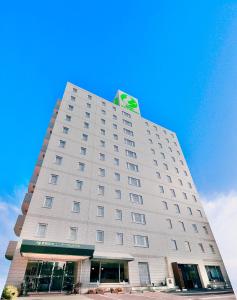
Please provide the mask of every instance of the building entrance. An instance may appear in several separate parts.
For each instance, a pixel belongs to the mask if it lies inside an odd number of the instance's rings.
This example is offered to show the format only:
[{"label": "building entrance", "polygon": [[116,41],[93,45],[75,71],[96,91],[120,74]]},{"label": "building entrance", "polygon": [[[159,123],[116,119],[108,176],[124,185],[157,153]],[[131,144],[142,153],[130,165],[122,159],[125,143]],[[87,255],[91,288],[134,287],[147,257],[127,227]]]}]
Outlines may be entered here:
[{"label": "building entrance", "polygon": [[55,292],[68,291],[72,289],[74,283],[74,279],[75,263],[73,262],[60,262],[38,261],[31,261],[33,262],[28,262],[25,274],[24,280],[25,288],[27,292]]},{"label": "building entrance", "polygon": [[193,264],[179,264],[175,262],[171,264],[173,265],[172,266],[174,275],[176,283],[179,287],[181,289],[185,288],[187,289],[191,289],[202,288],[202,286],[199,274],[197,265]]}]

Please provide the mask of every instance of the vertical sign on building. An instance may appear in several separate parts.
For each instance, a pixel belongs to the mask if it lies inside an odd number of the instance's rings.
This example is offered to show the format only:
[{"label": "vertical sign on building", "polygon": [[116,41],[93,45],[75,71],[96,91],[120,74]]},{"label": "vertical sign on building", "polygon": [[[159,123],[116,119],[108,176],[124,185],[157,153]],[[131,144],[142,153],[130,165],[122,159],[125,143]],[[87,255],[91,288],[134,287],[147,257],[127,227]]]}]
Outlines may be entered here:
[{"label": "vertical sign on building", "polygon": [[114,104],[119,105],[119,106],[131,111],[140,115],[140,111],[138,101],[139,100],[132,96],[131,96],[126,93],[119,90],[118,90],[116,95],[113,101]]}]

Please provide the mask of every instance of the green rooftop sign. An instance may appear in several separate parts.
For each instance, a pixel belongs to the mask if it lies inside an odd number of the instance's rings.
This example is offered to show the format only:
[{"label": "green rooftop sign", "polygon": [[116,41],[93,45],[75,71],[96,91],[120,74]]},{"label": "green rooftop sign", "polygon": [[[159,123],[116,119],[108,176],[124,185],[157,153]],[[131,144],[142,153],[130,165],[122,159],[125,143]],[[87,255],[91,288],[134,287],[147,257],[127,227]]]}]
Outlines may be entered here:
[{"label": "green rooftop sign", "polygon": [[115,98],[114,97],[113,103],[122,107],[135,113],[140,114],[140,111],[138,103],[138,99],[134,98],[136,97],[131,96],[126,93],[119,90],[118,91]]}]

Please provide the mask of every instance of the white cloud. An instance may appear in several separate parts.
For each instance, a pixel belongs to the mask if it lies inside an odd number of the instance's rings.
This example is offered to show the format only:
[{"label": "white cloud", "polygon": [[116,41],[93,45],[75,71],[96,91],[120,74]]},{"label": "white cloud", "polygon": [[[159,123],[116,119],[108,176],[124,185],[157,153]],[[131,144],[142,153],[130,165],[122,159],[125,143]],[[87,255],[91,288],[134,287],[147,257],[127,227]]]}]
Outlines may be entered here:
[{"label": "white cloud", "polygon": [[5,253],[9,240],[16,240],[17,238],[15,235],[13,230],[17,216],[20,212],[20,206],[26,192],[26,186],[19,186],[14,188],[13,192],[10,194],[0,195],[0,263],[1,267],[0,286],[0,294],[1,296],[2,289],[5,283],[10,263],[10,262],[5,259]]},{"label": "white cloud", "polygon": [[230,279],[235,292],[237,292],[237,191],[232,191],[226,194],[217,194],[209,196],[202,196],[203,204],[218,246],[222,256]]}]

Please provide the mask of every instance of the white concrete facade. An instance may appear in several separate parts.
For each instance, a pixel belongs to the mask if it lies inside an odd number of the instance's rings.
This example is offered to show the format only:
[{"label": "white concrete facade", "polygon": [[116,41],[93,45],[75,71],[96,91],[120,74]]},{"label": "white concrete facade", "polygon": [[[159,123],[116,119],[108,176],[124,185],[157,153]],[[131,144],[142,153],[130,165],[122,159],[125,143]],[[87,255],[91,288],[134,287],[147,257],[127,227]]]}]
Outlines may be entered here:
[{"label": "white concrete facade", "polygon": [[[183,154],[175,133],[143,118],[139,115],[123,108],[68,82],[62,100],[56,105],[36,167],[29,186],[28,202],[24,201],[22,206],[24,217],[15,229],[20,238],[15,251],[6,283],[20,286],[24,278],[27,262],[34,260],[45,260],[56,261],[69,260],[78,261],[75,281],[80,281],[85,290],[94,284],[90,284],[91,258],[79,259],[58,255],[22,254],[20,249],[22,240],[47,241],[52,242],[89,245],[95,245],[95,252],[107,253],[109,261],[115,253],[132,256],[134,260],[128,262],[128,281],[131,286],[141,286],[138,263],[147,262],[149,267],[150,284],[159,284],[174,276],[171,263],[197,265],[202,286],[205,287],[210,283],[204,266],[219,266],[225,281],[229,283],[228,276]],[[130,193],[142,196],[142,204],[131,202]],[[135,235],[145,237],[143,247],[134,244]],[[140,186],[130,185],[128,177],[140,179]],[[103,231],[103,242],[96,241],[97,230]],[[44,224],[44,235],[39,236],[39,224]],[[50,197],[50,208],[45,206],[46,197]],[[125,138],[134,142],[134,146],[125,143]],[[73,205],[80,207],[78,212],[73,211]],[[75,229],[73,239],[71,235],[71,227]],[[122,234],[119,241],[118,245],[118,233]],[[128,169],[127,163],[134,164],[128,166],[134,170]],[[54,185],[50,180],[58,180]],[[52,179],[52,175],[58,176]]]}]

